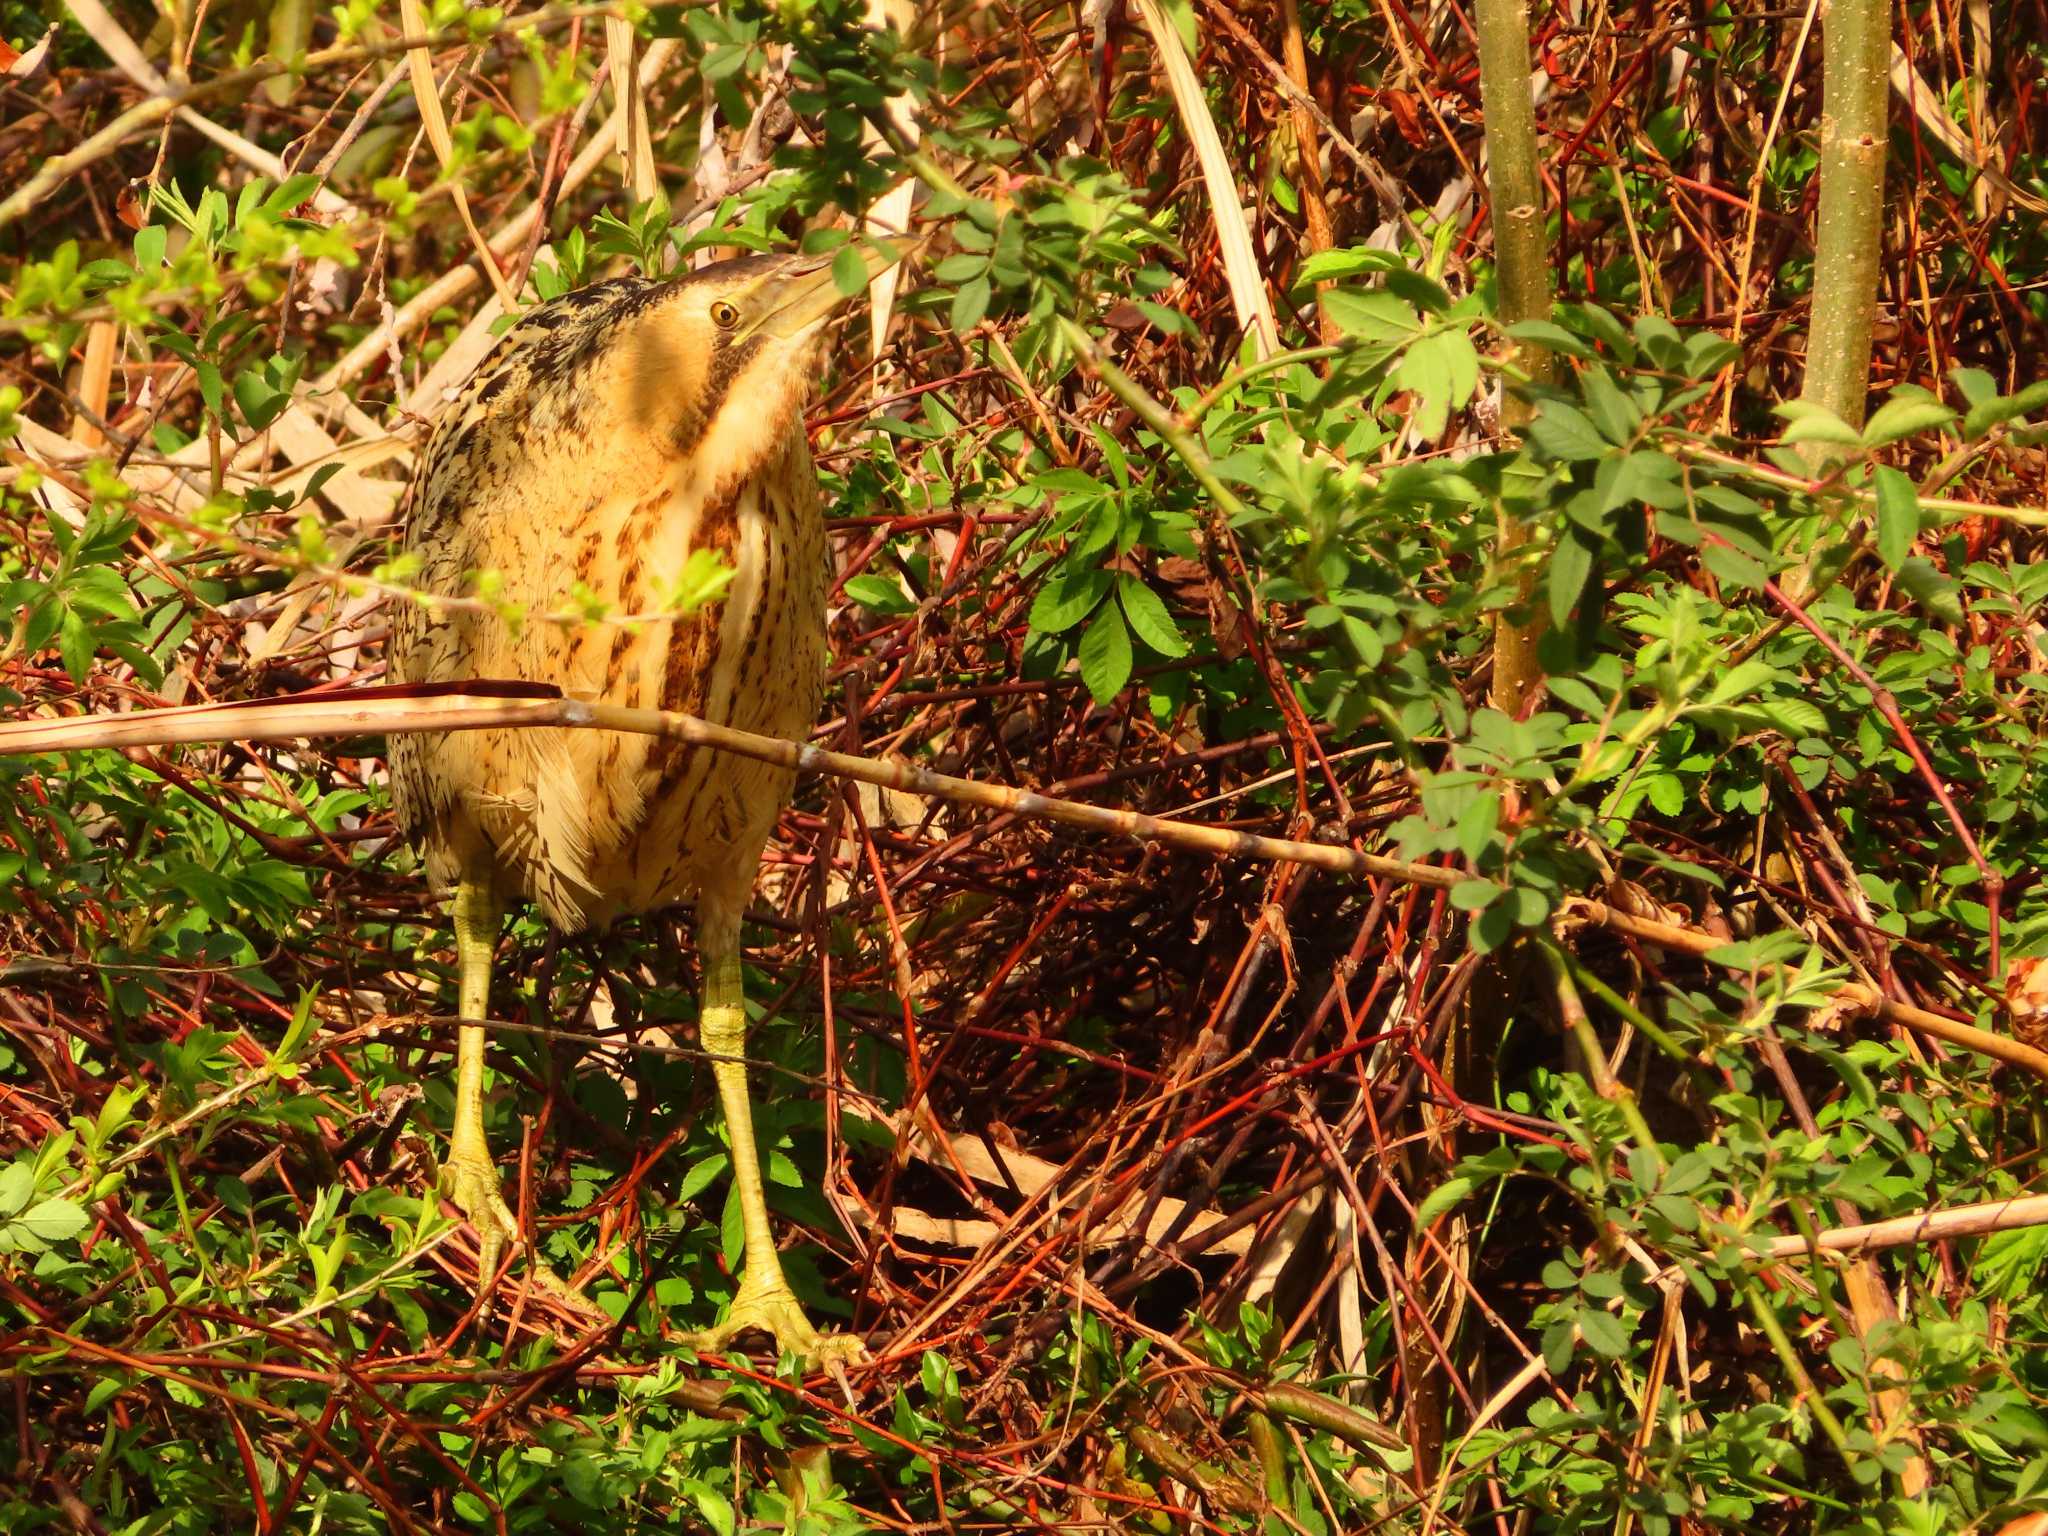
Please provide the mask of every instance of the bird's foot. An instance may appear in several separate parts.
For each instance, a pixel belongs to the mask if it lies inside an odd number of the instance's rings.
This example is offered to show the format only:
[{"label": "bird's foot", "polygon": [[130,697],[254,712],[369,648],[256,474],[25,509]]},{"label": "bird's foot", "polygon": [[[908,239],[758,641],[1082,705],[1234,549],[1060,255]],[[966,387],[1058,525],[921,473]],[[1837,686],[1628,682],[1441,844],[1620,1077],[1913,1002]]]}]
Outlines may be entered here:
[{"label": "bird's foot", "polygon": [[820,1332],[809,1320],[787,1283],[779,1276],[773,1281],[757,1285],[745,1278],[723,1321],[690,1337],[693,1347],[723,1353],[734,1339],[750,1332],[765,1332],[775,1340],[779,1352],[796,1354],[807,1367],[828,1368],[861,1363],[868,1358],[865,1344],[856,1334]]},{"label": "bird's foot", "polygon": [[[479,1291],[486,1295],[491,1288],[508,1245],[524,1246],[517,1218],[503,1199],[496,1168],[487,1154],[454,1150],[440,1172],[440,1188],[447,1199],[459,1209],[477,1233],[479,1241]],[[556,1275],[548,1266],[533,1256],[528,1277],[534,1290],[582,1317],[607,1324],[611,1319],[594,1302]]]}]

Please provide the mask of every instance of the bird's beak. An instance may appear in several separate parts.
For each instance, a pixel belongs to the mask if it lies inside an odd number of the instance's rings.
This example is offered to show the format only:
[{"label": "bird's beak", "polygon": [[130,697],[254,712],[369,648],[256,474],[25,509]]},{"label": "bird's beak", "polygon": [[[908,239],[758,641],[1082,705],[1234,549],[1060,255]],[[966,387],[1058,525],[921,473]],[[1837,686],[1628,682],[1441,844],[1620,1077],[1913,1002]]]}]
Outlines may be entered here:
[{"label": "bird's beak", "polygon": [[[821,323],[851,299],[841,290],[834,269],[838,251],[791,263],[777,281],[774,306],[757,324],[758,331],[782,340],[794,339]],[[923,246],[924,240],[898,239],[890,242],[866,241],[853,247],[861,258],[864,286]]]}]

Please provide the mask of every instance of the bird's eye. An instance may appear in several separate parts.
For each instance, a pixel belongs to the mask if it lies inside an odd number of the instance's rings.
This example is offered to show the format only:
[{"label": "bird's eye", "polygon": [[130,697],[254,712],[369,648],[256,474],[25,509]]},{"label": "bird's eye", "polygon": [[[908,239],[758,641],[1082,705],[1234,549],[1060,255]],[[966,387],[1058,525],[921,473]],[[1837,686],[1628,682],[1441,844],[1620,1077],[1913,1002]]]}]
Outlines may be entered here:
[{"label": "bird's eye", "polygon": [[710,316],[716,326],[722,329],[731,329],[737,325],[740,317],[738,309],[731,303],[724,301],[717,301],[710,308]]}]

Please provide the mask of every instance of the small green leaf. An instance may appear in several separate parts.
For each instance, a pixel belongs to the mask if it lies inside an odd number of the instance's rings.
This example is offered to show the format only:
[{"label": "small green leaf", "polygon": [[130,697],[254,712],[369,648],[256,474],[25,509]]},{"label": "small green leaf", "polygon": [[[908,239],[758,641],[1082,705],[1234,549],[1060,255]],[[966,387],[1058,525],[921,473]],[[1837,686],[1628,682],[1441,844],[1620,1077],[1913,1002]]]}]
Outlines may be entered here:
[{"label": "small green leaf", "polygon": [[1324,313],[1346,334],[1370,342],[1394,343],[1414,335],[1420,325],[1415,311],[1402,300],[1382,290],[1339,288],[1323,294]]},{"label": "small green leaf", "polygon": [[1787,444],[1818,442],[1850,447],[1860,447],[1864,444],[1861,434],[1826,407],[1805,401],[1789,401],[1775,407],[1776,413],[1787,420],[1789,424],[1780,439]]},{"label": "small green leaf", "polygon": [[1056,634],[1068,630],[1092,612],[1113,584],[1111,574],[1101,569],[1057,573],[1046,581],[1035,598],[1028,616],[1029,627],[1038,633]]},{"label": "small green leaf", "polygon": [[[1996,425],[2028,415],[2048,406],[2048,378],[2028,385],[2009,397],[1997,397],[1994,389],[1988,398],[1981,399],[1971,396],[1971,407],[1964,419],[1961,430],[1965,440],[1974,440]],[[1957,369],[1953,375],[1961,388],[1966,376],[1974,375],[1989,384],[1988,377],[1975,370]]]},{"label": "small green leaf", "polygon": [[1924,558],[1912,557],[1902,561],[1897,573],[1900,586],[1925,610],[1943,623],[1961,623],[1963,615],[1957,596],[1959,585]]},{"label": "small green leaf", "polygon": [[279,390],[257,369],[248,369],[235,376],[233,388],[236,401],[249,425],[259,431],[269,426],[278,417],[289,402],[289,395]]},{"label": "small green leaf", "polygon": [[1392,375],[1393,384],[1413,392],[1415,402],[1411,415],[1411,423],[1417,435],[1424,441],[1436,441],[1445,434],[1451,406],[1453,379],[1449,361],[1439,343],[1440,337],[1432,336],[1419,339],[1410,346]]},{"label": "small green leaf", "polygon": [[715,1536],[733,1536],[737,1528],[736,1513],[731,1502],[723,1492],[698,1479],[690,1479],[684,1484],[700,1515]]},{"label": "small green leaf", "polygon": [[204,359],[195,359],[192,364],[202,398],[209,412],[217,419],[223,418],[225,387],[219,368],[211,361]]},{"label": "small green leaf", "polygon": [[1600,458],[1614,451],[1584,414],[1571,406],[1557,401],[1545,401],[1530,428],[1530,438],[1541,451],[1555,459],[1572,461]]},{"label": "small green leaf", "polygon": [[1876,544],[1879,555],[1888,567],[1896,572],[1903,565],[1919,532],[1919,508],[1916,489],[1911,479],[1896,468],[1881,465],[1874,474],[1876,498]]},{"label": "small green leaf", "polygon": [[1621,1320],[1601,1309],[1589,1307],[1579,1315],[1580,1331],[1587,1345],[1597,1353],[1608,1358],[1619,1358],[1627,1353],[1630,1340],[1630,1332]]},{"label": "small green leaf", "polygon": [[1083,680],[1097,705],[1107,705],[1120,693],[1129,680],[1133,662],[1131,640],[1120,609],[1113,605],[1104,607],[1090,624],[1080,645],[1079,660]]},{"label": "small green leaf", "polygon": [[51,1199],[41,1202],[14,1218],[10,1225],[14,1232],[25,1231],[44,1246],[73,1238],[90,1224],[90,1219],[84,1210],[72,1202],[61,1199]]},{"label": "small green leaf", "polygon": [[989,308],[992,295],[991,285],[986,275],[978,275],[962,283],[955,292],[949,317],[952,330],[957,333],[969,332],[983,319]]},{"label": "small green leaf", "polygon": [[1924,397],[1894,398],[1889,400],[1870,416],[1862,434],[1863,445],[1873,447],[1882,446],[1955,421],[1958,413],[1938,400]]},{"label": "small green leaf", "polygon": [[1566,533],[1558,541],[1550,560],[1546,577],[1546,589],[1550,613],[1554,623],[1562,627],[1569,618],[1585,587],[1592,570],[1594,550],[1575,533]]},{"label": "small green leaf", "polygon": [[90,673],[96,645],[92,627],[78,610],[65,608],[58,632],[58,646],[60,657],[67,672],[74,682],[83,684]]},{"label": "small green leaf", "polygon": [[1367,271],[1385,270],[1387,258],[1384,253],[1360,249],[1318,251],[1303,260],[1297,272],[1297,282],[1303,284],[1346,278]]},{"label": "small green leaf", "polygon": [[1723,543],[1708,543],[1702,550],[1703,563],[1722,583],[1742,589],[1760,590],[1768,578],[1768,572],[1760,562]]},{"label": "small green leaf", "polygon": [[846,596],[866,608],[885,615],[897,615],[914,612],[917,605],[902,589],[898,582],[878,573],[869,572],[848,579],[842,589]]},{"label": "small green leaf", "polygon": [[103,1377],[93,1385],[86,1397],[83,1413],[86,1418],[91,1418],[113,1398],[133,1383],[124,1375],[111,1375]]},{"label": "small green leaf", "polygon": [[1126,574],[1118,578],[1118,598],[1131,631],[1150,648],[1166,656],[1176,658],[1187,654],[1190,647],[1161,598],[1140,579]]},{"label": "small green leaf", "polygon": [[1592,347],[1582,338],[1552,323],[1543,321],[1523,321],[1504,328],[1511,339],[1525,345],[1537,347],[1556,353],[1582,358],[1591,358],[1596,355]]},{"label": "small green leaf", "polygon": [[1478,1180],[1470,1175],[1452,1175],[1432,1189],[1417,1209],[1414,1221],[1415,1228],[1425,1228],[1437,1218],[1464,1201],[1477,1188]]},{"label": "small green leaf", "polygon": [[0,1218],[11,1217],[25,1206],[33,1194],[35,1181],[33,1170],[29,1162],[21,1160],[0,1170]]},{"label": "small green leaf", "polygon": [[1459,911],[1474,912],[1482,910],[1503,893],[1504,887],[1495,881],[1482,879],[1467,879],[1452,887],[1448,898],[1451,906]]},{"label": "small green leaf", "polygon": [[868,287],[870,277],[868,268],[858,245],[849,243],[838,250],[831,263],[831,272],[835,286],[842,295],[848,298],[856,297]]},{"label": "small green leaf", "polygon": [[1595,366],[1582,372],[1582,388],[1590,417],[1604,438],[1616,446],[1626,446],[1632,441],[1641,421],[1641,413],[1605,368]]},{"label": "small green leaf", "polygon": [[682,1204],[692,1200],[725,1172],[729,1160],[727,1154],[721,1152],[711,1154],[692,1165],[684,1174],[672,1198],[673,1203]]}]

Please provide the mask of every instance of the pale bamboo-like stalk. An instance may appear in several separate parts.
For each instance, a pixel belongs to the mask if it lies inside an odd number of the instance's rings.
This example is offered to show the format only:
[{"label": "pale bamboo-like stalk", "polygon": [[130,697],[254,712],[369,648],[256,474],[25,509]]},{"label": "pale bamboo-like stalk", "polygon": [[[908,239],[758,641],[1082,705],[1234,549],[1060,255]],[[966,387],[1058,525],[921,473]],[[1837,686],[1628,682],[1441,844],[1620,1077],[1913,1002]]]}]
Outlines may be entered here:
[{"label": "pale bamboo-like stalk", "polygon": [[[1529,26],[1527,0],[1477,0],[1475,8],[1499,317],[1504,324],[1548,319],[1553,299],[1547,226],[1530,79]],[[1518,569],[1517,604],[1496,617],[1490,697],[1495,708],[1516,716],[1542,676],[1536,650],[1544,626],[1534,593],[1533,573],[1523,552],[1533,531],[1502,505],[1495,556],[1497,570]],[[1553,361],[1545,350],[1521,344],[1514,353],[1513,362],[1532,382],[1547,380]],[[1503,429],[1517,433],[1530,420],[1527,402],[1504,390],[1501,417]]]},{"label": "pale bamboo-like stalk", "polygon": [[[1887,67],[1890,47],[1889,8],[1884,0],[1831,0],[1822,13],[1824,75],[1812,306],[1801,400],[1823,406],[1854,427],[1864,420],[1877,298],[1886,158]],[[1821,460],[1839,449],[1816,443],[1809,452]]]}]

